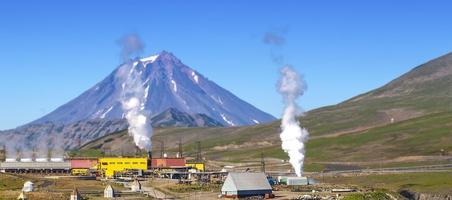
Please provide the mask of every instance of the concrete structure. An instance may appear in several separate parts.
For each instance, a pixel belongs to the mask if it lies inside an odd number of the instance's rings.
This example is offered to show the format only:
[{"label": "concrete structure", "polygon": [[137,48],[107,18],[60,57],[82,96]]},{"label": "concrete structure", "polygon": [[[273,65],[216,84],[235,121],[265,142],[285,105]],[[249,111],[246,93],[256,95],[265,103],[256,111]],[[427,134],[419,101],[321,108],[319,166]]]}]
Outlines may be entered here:
[{"label": "concrete structure", "polygon": [[136,178],[133,183],[131,185],[131,191],[136,192],[140,192],[141,190],[141,184]]},{"label": "concrete structure", "polygon": [[71,168],[70,162],[3,162],[1,163],[0,164],[0,169],[10,173],[69,173]]},{"label": "concrete structure", "polygon": [[221,191],[223,197],[230,198],[241,198],[254,196],[271,197],[272,195],[272,188],[267,179],[266,175],[263,173],[238,173],[232,172],[228,174],[228,175],[222,187]]},{"label": "concrete structure", "polygon": [[77,188],[74,188],[70,196],[70,200],[80,200],[82,199],[80,194]]},{"label": "concrete structure", "polygon": [[106,177],[112,178],[117,172],[123,172],[127,170],[147,170],[148,168],[148,159],[146,158],[99,158],[98,166],[98,170]]},{"label": "concrete structure", "polygon": [[108,185],[104,190],[104,198],[114,198],[115,196],[115,192],[111,185]]}]

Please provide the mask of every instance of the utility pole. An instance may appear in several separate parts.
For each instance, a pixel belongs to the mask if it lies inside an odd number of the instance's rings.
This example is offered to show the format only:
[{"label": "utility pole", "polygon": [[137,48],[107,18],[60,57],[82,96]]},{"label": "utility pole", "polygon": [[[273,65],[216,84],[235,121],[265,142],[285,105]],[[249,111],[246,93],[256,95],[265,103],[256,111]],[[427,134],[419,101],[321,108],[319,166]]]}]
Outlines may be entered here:
[{"label": "utility pole", "polygon": [[81,147],[81,134],[79,134],[77,138],[77,145],[80,150]]},{"label": "utility pole", "polygon": [[261,152],[261,171],[265,173],[266,169],[265,168],[265,163],[264,154],[265,153]]},{"label": "utility pole", "polygon": [[161,145],[160,144],[161,150],[160,149],[161,153],[160,157],[163,158],[164,157],[164,153],[165,149],[164,142],[165,141],[161,140],[159,141]]},{"label": "utility pole", "polygon": [[197,153],[196,160],[197,162],[201,162],[202,160],[201,146],[201,142],[199,141],[197,141]]},{"label": "utility pole", "polygon": [[179,147],[179,157],[182,158],[183,156],[183,151],[182,140],[183,139],[179,138],[179,145],[178,143]]}]

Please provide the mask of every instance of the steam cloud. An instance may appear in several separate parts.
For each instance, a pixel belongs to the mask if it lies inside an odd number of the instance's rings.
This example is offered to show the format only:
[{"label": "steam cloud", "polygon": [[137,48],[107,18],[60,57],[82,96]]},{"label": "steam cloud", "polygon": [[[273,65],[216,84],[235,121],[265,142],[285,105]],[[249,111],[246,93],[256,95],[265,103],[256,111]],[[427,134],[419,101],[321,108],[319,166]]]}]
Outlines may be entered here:
[{"label": "steam cloud", "polygon": [[282,148],[289,156],[290,160],[289,160],[297,176],[301,177],[303,173],[303,168],[305,156],[305,143],[307,142],[309,134],[307,130],[301,127],[297,116],[302,113],[297,105],[296,100],[302,95],[303,95],[307,87],[302,77],[289,65],[285,64],[284,56],[282,52],[282,48],[286,42],[285,35],[287,32],[287,28],[283,28],[275,31],[265,33],[262,42],[270,46],[271,50],[270,55],[273,62],[278,65],[283,66],[280,71],[281,77],[278,83],[278,91],[283,97],[285,105],[284,112],[282,117],[280,138],[282,142]]},{"label": "steam cloud", "polygon": [[39,133],[34,140],[38,141],[36,144],[32,144],[30,138],[24,135],[19,135],[8,138],[8,142],[3,145],[6,151],[6,158],[15,160],[16,159],[24,158],[29,159],[46,159],[50,157],[53,158],[58,158],[62,159],[64,156],[64,138],[62,134],[54,133],[48,135],[43,133]]},{"label": "steam cloud", "polygon": [[309,132],[300,126],[300,123],[297,118],[298,114],[301,113],[299,107],[296,102],[297,98],[304,94],[306,86],[301,76],[290,66],[285,66],[280,70],[281,78],[278,85],[278,91],[283,96],[285,105],[281,127],[282,131],[280,135],[282,143],[282,149],[288,154],[290,159],[289,161],[294,169],[296,174],[300,177],[302,176],[305,153],[305,144],[308,139]]},{"label": "steam cloud", "polygon": [[119,70],[117,76],[123,81],[121,100],[122,107],[125,112],[125,117],[127,120],[129,125],[128,129],[129,133],[133,138],[136,146],[147,151],[151,150],[151,143],[152,129],[150,119],[147,112],[144,110],[145,96],[145,90],[141,78],[141,74],[137,67],[137,63],[134,63],[130,57],[135,54],[138,55],[142,52],[144,46],[137,34],[126,35],[118,41],[121,47],[121,54],[124,64]]},{"label": "steam cloud", "polygon": [[284,61],[284,55],[280,52],[282,52],[282,48],[285,44],[286,42],[285,35],[288,31],[288,27],[283,27],[270,32],[266,32],[262,40],[263,43],[268,45],[271,47],[270,52],[270,56],[273,62],[279,65],[281,65],[285,64]]}]

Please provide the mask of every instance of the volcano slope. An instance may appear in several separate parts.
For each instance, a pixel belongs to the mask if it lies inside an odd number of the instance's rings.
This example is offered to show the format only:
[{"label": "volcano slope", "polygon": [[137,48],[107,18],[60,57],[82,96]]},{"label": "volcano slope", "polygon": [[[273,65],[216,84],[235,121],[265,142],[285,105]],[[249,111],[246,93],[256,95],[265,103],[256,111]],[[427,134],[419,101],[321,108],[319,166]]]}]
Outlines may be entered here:
[{"label": "volcano slope", "polygon": [[[300,119],[302,125],[309,129],[311,136],[307,148],[307,161],[306,167],[308,171],[320,171],[326,169],[331,165],[345,163],[359,168],[380,166],[405,166],[431,164],[450,162],[451,158],[447,155],[452,149],[452,54],[447,54],[417,67],[382,87],[358,96],[339,104],[318,109],[309,112]],[[276,161],[287,160],[287,156],[280,148],[279,129],[279,120],[271,123],[245,127],[213,128],[160,128],[156,130],[154,138],[154,152],[160,152],[160,141],[164,141],[169,153],[177,151],[177,142],[182,141],[186,156],[195,155],[198,140],[201,142],[203,155],[210,160],[240,163],[249,161],[256,163],[263,152],[268,159]],[[79,153],[96,151],[100,154],[104,148],[114,153],[124,153],[124,149],[134,149],[128,145],[124,146],[127,142],[127,133],[124,131],[96,140],[84,146]]]}]

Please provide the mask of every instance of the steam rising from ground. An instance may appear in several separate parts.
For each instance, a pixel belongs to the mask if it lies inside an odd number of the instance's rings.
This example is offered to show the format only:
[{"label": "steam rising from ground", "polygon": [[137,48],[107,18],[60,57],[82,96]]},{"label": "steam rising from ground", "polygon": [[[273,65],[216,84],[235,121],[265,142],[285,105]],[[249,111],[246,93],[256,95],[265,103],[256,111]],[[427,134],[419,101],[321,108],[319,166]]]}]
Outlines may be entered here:
[{"label": "steam rising from ground", "polygon": [[119,41],[121,48],[121,55],[125,63],[119,69],[117,75],[123,84],[122,89],[121,101],[122,107],[125,113],[125,118],[127,119],[129,126],[128,130],[130,135],[132,136],[137,147],[148,151],[151,150],[151,143],[152,129],[150,119],[148,113],[144,110],[145,92],[139,71],[137,68],[137,64],[134,64],[130,57],[141,52],[142,52],[144,46],[140,39],[137,35],[132,34],[124,37]]},{"label": "steam rising from ground", "polygon": [[35,159],[40,158],[38,159],[57,158],[64,158],[64,138],[62,134],[54,133],[50,135],[44,134],[38,134],[34,140],[38,142],[34,145],[31,144],[31,139],[24,135],[19,135],[9,138],[7,143],[6,141],[4,145],[6,152],[6,158],[11,159],[24,158],[29,159],[33,158]]},{"label": "steam rising from ground", "polygon": [[305,143],[307,142],[309,134],[307,130],[301,127],[298,117],[301,112],[296,102],[299,97],[305,93],[306,85],[302,77],[289,65],[285,64],[284,56],[282,52],[282,48],[286,42],[286,38],[284,37],[288,30],[286,27],[265,33],[262,42],[270,46],[270,56],[273,62],[279,66],[283,66],[280,71],[281,77],[278,83],[278,91],[283,97],[285,106],[281,124],[282,131],[280,135],[282,143],[282,149],[288,154],[290,159],[289,161],[298,177],[302,176],[305,156]]},{"label": "steam rising from ground", "polygon": [[278,85],[278,91],[283,96],[285,105],[281,126],[282,131],[280,135],[282,142],[282,149],[289,155],[291,164],[294,169],[298,177],[302,176],[305,153],[305,144],[308,139],[309,134],[307,130],[301,127],[298,118],[299,113],[301,113],[296,101],[304,92],[306,88],[305,84],[301,76],[290,66],[286,66],[281,69],[281,78]]}]

